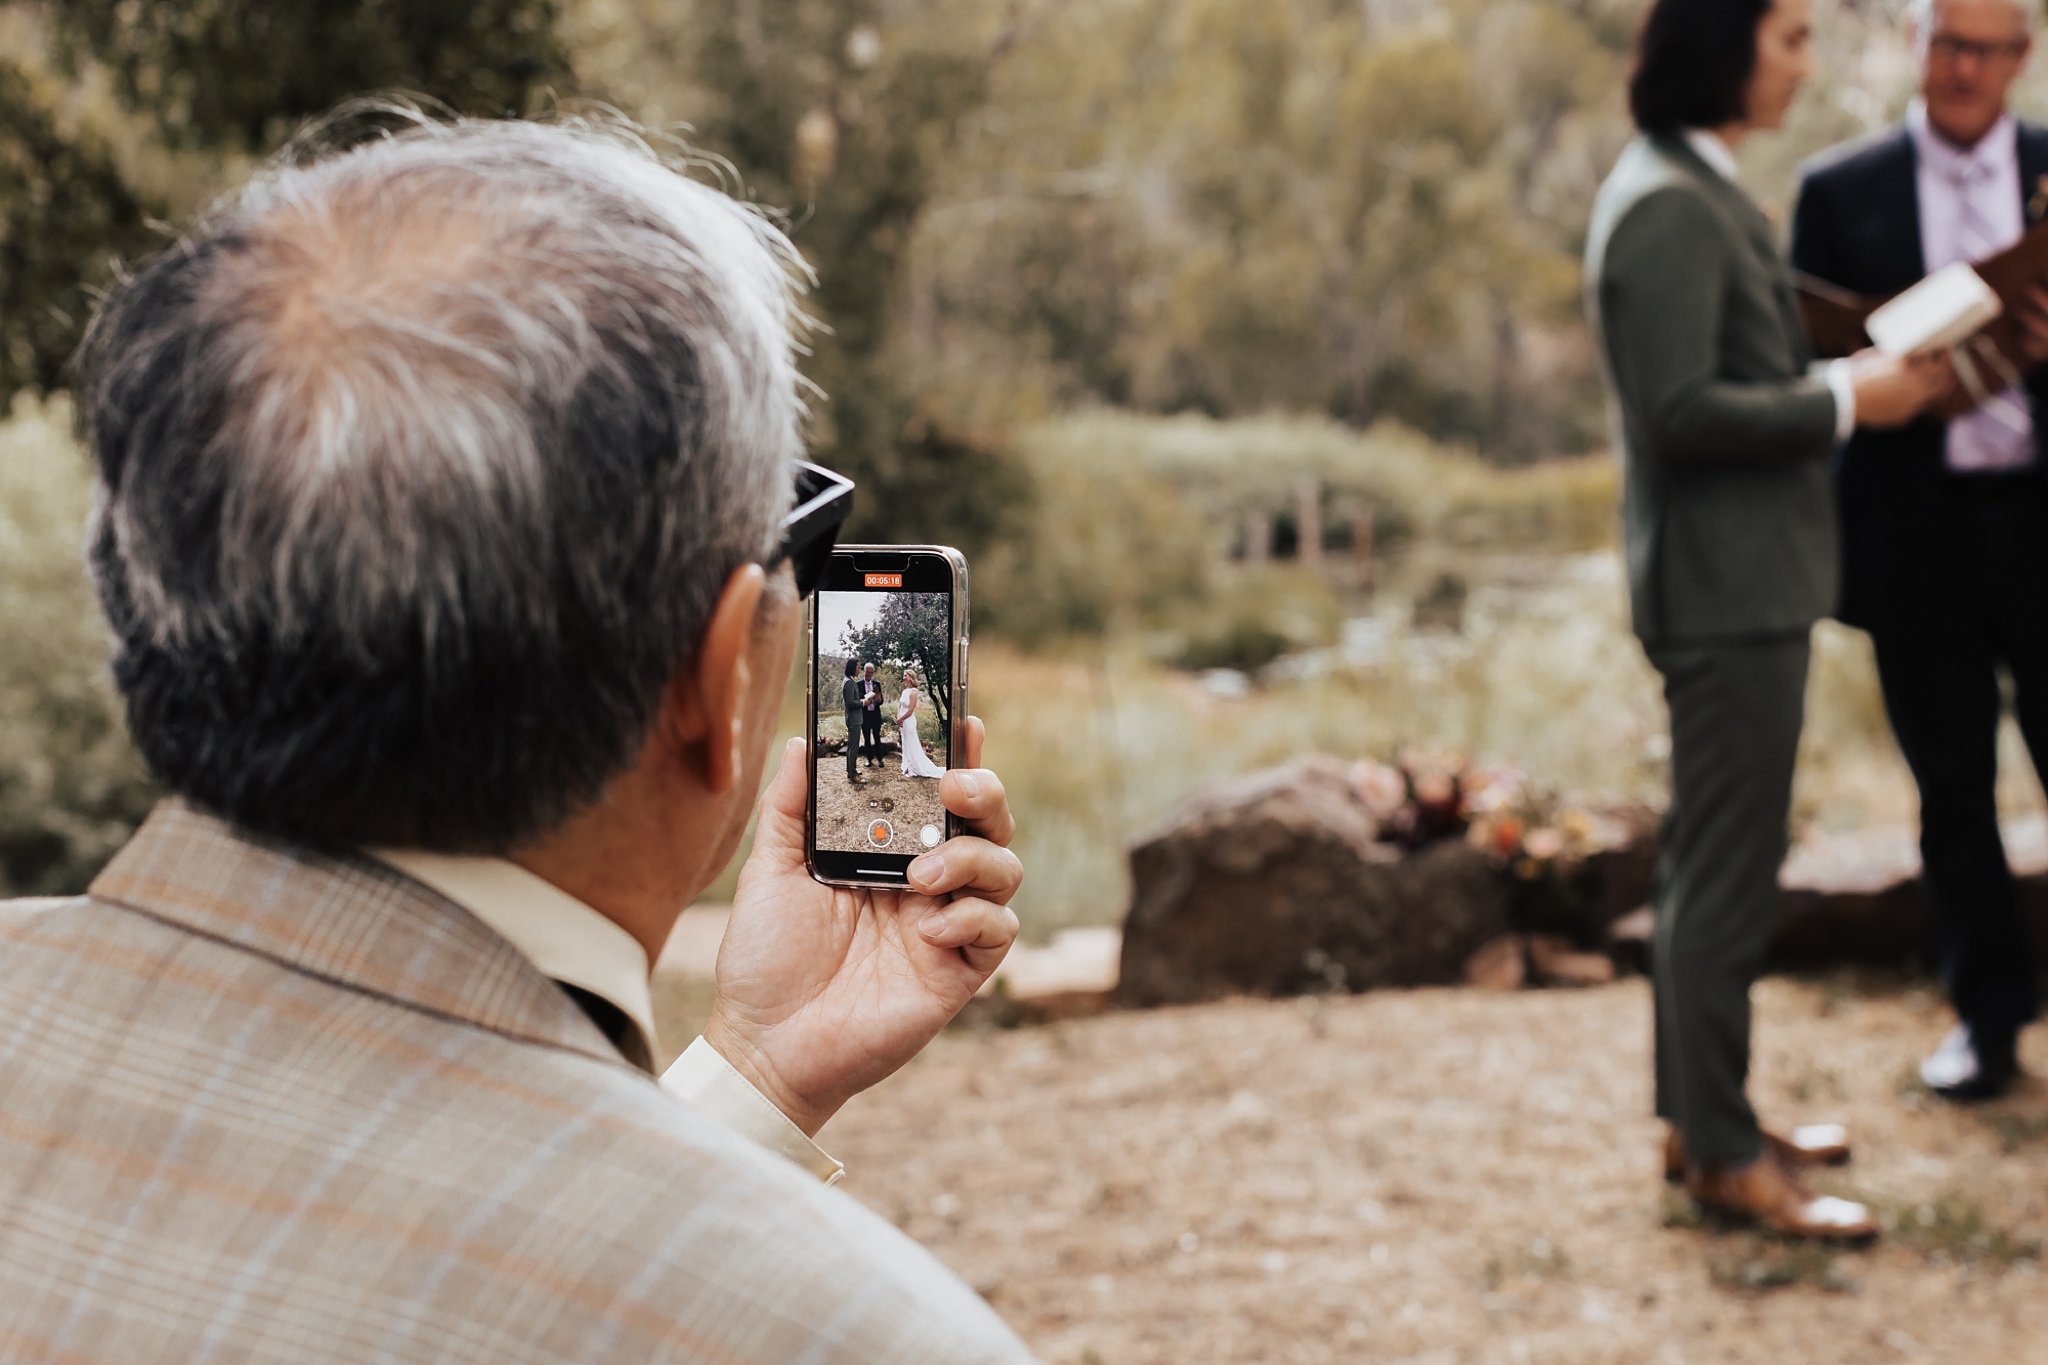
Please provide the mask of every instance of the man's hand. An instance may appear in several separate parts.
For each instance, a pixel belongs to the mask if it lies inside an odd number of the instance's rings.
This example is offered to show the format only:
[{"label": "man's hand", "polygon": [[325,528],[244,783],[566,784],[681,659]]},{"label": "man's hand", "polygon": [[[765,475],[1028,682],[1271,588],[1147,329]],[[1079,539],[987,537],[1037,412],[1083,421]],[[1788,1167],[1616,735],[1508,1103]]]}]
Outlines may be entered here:
[{"label": "man's hand", "polygon": [[1855,396],[1855,418],[1860,428],[1885,429],[1904,425],[1933,407],[1956,383],[1953,365],[1945,353],[1897,358],[1870,347],[1851,357],[1849,375]]},{"label": "man's hand", "polygon": [[979,718],[968,718],[964,768],[950,769],[940,781],[941,800],[973,832],[950,840],[910,865],[911,892],[828,887],[813,880],[805,866],[805,745],[791,739],[762,801],[752,854],[744,865],[716,967],[716,998],[703,1038],[807,1134],[814,1135],[847,1099],[899,1069],[953,1019],[1001,962],[1018,933],[1018,920],[1008,906],[1022,879],[1021,863],[1007,848],[1016,828],[1002,785],[992,772],[977,769],[985,731]]}]

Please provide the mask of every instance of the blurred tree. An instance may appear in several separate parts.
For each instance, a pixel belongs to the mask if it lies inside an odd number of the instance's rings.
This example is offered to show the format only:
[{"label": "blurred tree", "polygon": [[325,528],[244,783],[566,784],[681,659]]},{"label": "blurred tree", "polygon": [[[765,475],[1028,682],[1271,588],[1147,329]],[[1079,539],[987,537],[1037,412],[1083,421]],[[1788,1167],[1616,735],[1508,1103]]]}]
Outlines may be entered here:
[{"label": "blurred tree", "polygon": [[0,408],[11,394],[24,389],[48,392],[57,387],[82,326],[88,302],[81,284],[105,279],[113,256],[143,251],[153,240],[145,224],[149,207],[124,182],[106,145],[87,135],[65,137],[27,72],[0,62]]},{"label": "blurred tree", "polygon": [[[1087,400],[1235,416],[1277,408],[1326,412],[1358,426],[1389,414],[1514,459],[1573,445],[1598,425],[1598,387],[1578,323],[1578,220],[1616,140],[1620,59],[1604,7],[1529,0],[1408,5],[1317,0],[1125,0],[1117,5],[1036,7],[919,230],[904,350],[944,404],[965,412],[1034,416]],[[1581,155],[1590,135],[1604,155]]]},{"label": "blurred tree", "polygon": [[959,122],[983,105],[1006,32],[998,5],[957,0],[907,4],[876,0],[704,0],[692,9],[692,62],[680,76],[692,99],[679,112],[693,124],[700,146],[730,160],[750,197],[791,209],[793,237],[819,276],[809,306],[823,324],[805,370],[825,395],[813,411],[813,449],[863,485],[851,534],[868,538],[976,543],[1019,488],[994,447],[923,413],[889,346],[893,305],[914,228],[947,162]]},{"label": "blurred tree", "polygon": [[923,681],[922,693],[933,708],[941,728],[936,733],[943,736],[951,733],[950,615],[943,609],[945,599],[918,592],[887,595],[875,620],[862,628],[847,630],[840,644],[846,656],[867,660],[918,665]]},{"label": "blurred tree", "polygon": [[181,0],[175,4],[112,0],[64,0],[54,8],[52,30],[62,59],[97,63],[110,73],[125,101],[152,114],[167,139],[201,145],[263,148],[276,144],[298,123],[358,94],[393,89],[424,95],[467,114],[524,113],[536,92],[573,86],[571,59],[556,35],[557,0]]},{"label": "blurred tree", "polygon": [[0,404],[22,389],[47,393],[57,385],[89,310],[90,291],[111,279],[111,262],[149,247],[148,219],[166,215],[167,205],[124,175],[139,149],[115,147],[77,116],[78,93],[104,80],[164,148],[200,150],[218,157],[268,152],[302,122],[355,95],[389,89],[424,95],[465,113],[523,112],[542,92],[575,87],[570,57],[556,33],[557,0],[181,0],[176,4],[117,0],[0,0],[0,20],[10,20],[15,46],[0,45],[0,316]]},{"label": "blurred tree", "polygon": [[[0,66],[9,16],[31,15],[76,76],[75,89],[0,97],[0,161],[62,168],[115,225],[102,237],[85,205],[43,215],[51,225],[0,320],[8,384],[47,384],[78,297],[67,281],[122,250],[145,213],[180,213],[179,183],[138,183],[136,148],[86,135],[78,107],[118,96],[165,146],[262,151],[302,118],[369,87],[415,88],[471,112],[520,109],[547,88],[595,90],[640,117],[687,121],[759,201],[785,208],[821,280],[811,306],[828,326],[807,369],[829,396],[817,405],[816,445],[864,483],[857,534],[953,537],[1019,493],[999,451],[1004,430],[1085,401],[1236,416],[1276,408],[1324,412],[1357,426],[1388,415],[1516,462],[1597,442],[1603,429],[1592,355],[1578,318],[1577,261],[1587,201],[1628,133],[1621,80],[1639,0],[475,0],[0,0]],[[1910,78],[1893,0],[1817,0],[1818,70],[1785,135],[1745,149],[1745,169],[1765,201],[1782,201],[1798,158],[1896,114]],[[2021,83],[2020,107],[2042,109],[2045,66]],[[121,169],[108,194],[94,176]]]}]

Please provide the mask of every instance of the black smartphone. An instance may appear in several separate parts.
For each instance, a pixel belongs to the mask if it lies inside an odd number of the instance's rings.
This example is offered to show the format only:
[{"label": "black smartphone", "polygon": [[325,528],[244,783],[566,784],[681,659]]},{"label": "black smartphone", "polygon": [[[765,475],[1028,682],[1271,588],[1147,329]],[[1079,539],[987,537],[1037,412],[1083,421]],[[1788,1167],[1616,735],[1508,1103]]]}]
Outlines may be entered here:
[{"label": "black smartphone", "polygon": [[810,873],[821,882],[848,886],[903,887],[911,861],[953,835],[956,823],[941,804],[938,779],[963,751],[966,712],[968,651],[967,566],[959,550],[931,545],[841,545],[831,554],[810,608],[808,718],[810,784],[806,846]]}]

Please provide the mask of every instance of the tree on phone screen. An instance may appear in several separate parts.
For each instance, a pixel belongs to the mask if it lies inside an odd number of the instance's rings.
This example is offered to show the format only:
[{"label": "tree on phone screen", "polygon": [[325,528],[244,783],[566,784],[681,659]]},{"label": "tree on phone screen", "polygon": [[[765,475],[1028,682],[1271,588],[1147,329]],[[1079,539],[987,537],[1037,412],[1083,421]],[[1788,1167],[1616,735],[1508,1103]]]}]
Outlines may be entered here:
[{"label": "tree on phone screen", "polygon": [[947,594],[906,592],[887,596],[878,615],[868,624],[847,630],[842,637],[846,654],[864,660],[890,660],[917,665],[925,683],[921,691],[930,704],[939,726],[936,736],[942,743],[951,733],[950,655],[951,611]]}]

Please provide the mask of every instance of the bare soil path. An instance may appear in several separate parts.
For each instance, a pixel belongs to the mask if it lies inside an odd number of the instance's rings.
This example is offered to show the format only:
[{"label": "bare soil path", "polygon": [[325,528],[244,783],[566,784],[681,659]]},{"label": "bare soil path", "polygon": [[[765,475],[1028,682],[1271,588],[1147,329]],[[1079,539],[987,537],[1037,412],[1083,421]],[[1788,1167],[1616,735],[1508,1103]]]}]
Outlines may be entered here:
[{"label": "bare soil path", "polygon": [[[847,783],[844,755],[820,757],[817,767],[819,847],[855,851],[880,846],[895,854],[916,854],[925,850],[919,835],[927,824],[943,831],[945,815],[937,780],[905,777],[899,755],[889,754],[879,768],[860,767],[861,784]],[[876,821],[888,825],[888,843],[879,846],[868,841],[867,831]]]},{"label": "bare soil path", "polygon": [[[1430,991],[1117,1014],[1017,1032],[956,1030],[833,1122],[823,1141],[850,1165],[846,1190],[901,1226],[983,1292],[1049,1362],[1558,1362],[2048,1362],[2048,1090],[2039,1083],[1992,1107],[1958,1111],[1917,1091],[1912,1067],[1947,1025],[1931,992],[1772,980],[1759,986],[1756,1095],[1769,1121],[1846,1120],[1858,1141],[1857,1163],[1822,1184],[1875,1201],[1894,1228],[1873,1251],[1826,1253],[1705,1227],[1658,1182],[1647,1100],[1647,990],[1639,980],[1596,991],[1506,994]],[[2026,1039],[2029,1067],[2048,1074],[2048,1028]]]}]

